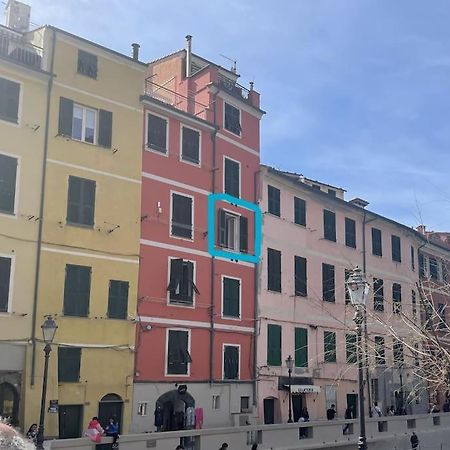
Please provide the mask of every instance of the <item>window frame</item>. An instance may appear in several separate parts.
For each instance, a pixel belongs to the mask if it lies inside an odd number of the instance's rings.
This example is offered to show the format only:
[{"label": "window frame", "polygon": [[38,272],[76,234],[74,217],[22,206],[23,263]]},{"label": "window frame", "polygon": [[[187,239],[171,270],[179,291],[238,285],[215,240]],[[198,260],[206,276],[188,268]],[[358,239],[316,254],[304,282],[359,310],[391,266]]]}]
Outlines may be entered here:
[{"label": "window frame", "polygon": [[[282,254],[281,250],[279,250],[267,247],[267,291],[274,293],[282,293]],[[280,267],[279,276],[279,290],[277,289],[270,289],[276,286],[271,286],[269,281],[270,279],[269,272],[270,274],[269,261],[269,256],[270,250],[274,252],[274,254],[279,254]],[[276,275],[278,279],[278,274],[276,274]]]},{"label": "window frame", "polygon": [[[170,238],[179,239],[187,241],[194,242],[195,232],[195,226],[194,221],[195,215],[194,204],[195,196],[181,192],[180,191],[170,190],[170,211],[169,236]],[[191,238],[175,235],[172,233],[173,221],[173,198],[174,194],[182,197],[191,198]]]},{"label": "window frame", "polygon": [[[179,160],[184,163],[188,164],[195,167],[201,167],[201,163],[202,159],[201,157],[202,149],[202,131],[199,129],[187,125],[183,123],[180,123],[180,143]],[[198,133],[199,135],[198,158],[198,162],[195,162],[188,159],[184,159],[183,156],[183,128],[185,128],[193,131]]]},{"label": "window frame", "polygon": [[[307,201],[302,198],[295,196],[294,197],[294,224],[298,225],[302,227],[306,227],[307,225]],[[298,203],[302,205],[303,205],[303,211],[300,210],[297,215],[296,213],[298,210],[297,205]],[[304,223],[297,222],[297,219],[299,215],[303,220],[304,218]],[[303,212],[303,214],[299,213]]]},{"label": "window frame", "polygon": [[[222,343],[222,380],[225,381],[230,380],[228,381],[233,381],[233,380],[237,381],[241,379],[241,346],[240,344],[228,343]],[[238,373],[237,378],[225,378],[225,347],[231,347],[238,348]]]},{"label": "window frame", "polygon": [[[108,292],[108,298],[106,315],[108,319],[115,320],[127,320],[128,316],[129,299],[130,289],[130,282],[125,280],[110,279],[109,281]],[[111,286],[113,282],[120,283],[126,283],[128,286],[127,290],[126,305],[126,309],[124,317],[112,317],[110,314],[110,298]]]},{"label": "window frame", "polygon": [[19,93],[18,104],[17,117],[17,121],[9,120],[0,116],[0,123],[5,124],[16,127],[20,127],[22,123],[23,96],[24,84],[22,81],[6,76],[3,73],[0,77],[8,81],[13,82],[19,85]]},{"label": "window frame", "polygon": [[[326,263],[322,263],[322,301],[329,303],[336,303],[336,269],[335,265],[330,264]],[[324,277],[325,273],[325,268],[327,267],[328,268],[332,268],[333,274],[333,288],[332,299],[328,300],[325,295],[326,291],[325,289],[326,285]]]},{"label": "window frame", "polygon": [[[372,251],[372,255],[375,256],[382,257],[383,255],[383,247],[382,230],[374,227],[371,227],[371,237]],[[379,232],[379,253],[375,252],[375,251],[374,231]]]},{"label": "window frame", "polygon": [[[58,385],[64,383],[80,383],[81,373],[82,352],[82,348],[73,346],[68,347],[62,346],[58,346],[58,352],[57,371],[57,375]],[[60,372],[59,374],[60,366],[60,351],[63,350],[67,350],[69,349],[75,349],[79,350],[79,354],[78,369],[78,375],[75,380],[75,378],[68,380],[60,380]]]},{"label": "window frame", "polygon": [[[308,265],[307,258],[299,255],[294,255],[294,297],[308,297]],[[299,280],[297,276],[297,261],[302,262],[304,261],[305,271],[305,276],[304,280]],[[296,289],[302,284],[304,284],[304,290],[302,291]]]},{"label": "window frame", "polygon": [[[385,366],[386,364],[386,347],[385,338],[384,336],[380,336],[376,335],[378,336],[374,336],[374,350],[375,362],[375,366]],[[381,349],[381,352],[377,350]]]},{"label": "window frame", "polygon": [[[345,217],[345,243],[346,247],[356,249],[357,247],[356,223],[357,222],[353,219],[349,217]],[[352,224],[353,228],[353,234],[351,233],[350,232],[348,228],[350,223]]]},{"label": "window frame", "polygon": [[[282,325],[275,323],[267,323],[266,334],[266,360],[267,366],[272,367],[282,367],[283,361],[282,361],[283,339],[283,329]],[[271,329],[275,330],[275,329],[279,330],[280,338],[280,343],[279,350],[277,347],[277,353],[279,353],[279,361],[278,363],[278,358],[276,363],[271,363],[271,361],[269,361],[269,329]]]},{"label": "window frame", "polygon": [[183,331],[188,333],[188,341],[187,350],[192,360],[191,351],[191,338],[192,330],[187,328],[179,328],[170,327],[166,328],[165,357],[165,362],[164,377],[181,377],[185,378],[190,377],[191,366],[192,362],[187,362],[186,366],[187,368],[187,374],[172,374],[168,372],[168,367],[169,363],[168,359],[169,355],[169,339],[170,331]]},{"label": "window frame", "polygon": [[[73,103],[72,126],[72,132],[71,139],[80,142],[87,144],[98,146],[98,137],[99,115],[99,110],[94,108],[90,107],[74,102]],[[73,125],[73,121],[75,117],[74,111],[76,107],[82,109],[82,119],[81,140],[74,136]],[[94,133],[93,142],[85,141],[86,135],[86,115],[88,111],[93,112],[94,114]]]},{"label": "window frame", "polygon": [[[335,212],[325,208],[323,210],[323,239],[330,242],[337,242],[336,223],[336,214]],[[333,225],[333,229],[331,235],[330,232],[330,223],[328,227],[326,225],[326,217],[330,217],[329,218],[333,217],[334,218]]]},{"label": "window frame", "polygon": [[[242,321],[242,280],[241,278],[223,274],[221,276],[221,317],[222,319],[238,321]],[[239,281],[239,313],[238,317],[225,315],[224,312],[224,282],[225,278]]]},{"label": "window frame", "polygon": [[[63,289],[63,316],[66,317],[85,318],[89,318],[90,312],[91,301],[92,289],[92,266],[88,266],[79,264],[70,263],[66,263],[64,268],[65,272],[64,282]],[[89,269],[89,287],[88,298],[86,308],[86,315],[72,314],[68,314],[66,310],[66,288],[68,269],[69,266],[78,268]]]},{"label": "window frame", "polygon": [[[79,75],[85,76],[94,80],[97,80],[98,74],[98,59],[99,61],[98,55],[79,48],[78,50],[77,59],[77,72],[75,72]],[[83,54],[83,53],[92,57],[95,57],[95,76],[84,72],[80,71],[80,55]]]},{"label": "window frame", "polygon": [[[90,179],[77,176],[68,174],[67,188],[66,221],[66,225],[84,228],[89,229],[95,229],[95,220],[97,189],[97,179]],[[85,224],[87,223],[76,222],[69,219],[69,204],[70,182],[71,179],[75,179],[92,182],[94,183],[94,198],[92,208],[93,212],[92,213],[92,223]]]},{"label": "window frame", "polygon": [[[276,217],[281,217],[281,190],[278,188],[269,184],[267,184],[267,212],[272,215]],[[272,203],[272,206],[276,206],[275,207],[275,211],[271,210],[271,196],[270,192],[272,191],[275,194],[277,194],[277,203],[274,205]]]},{"label": "window frame", "polygon": [[392,261],[395,262],[402,263],[401,240],[400,236],[395,235],[391,234],[391,253]]},{"label": "window frame", "polygon": [[[402,311],[402,286],[400,283],[394,282],[392,285],[392,312],[395,314],[400,314]],[[394,293],[398,293],[399,298],[397,300],[395,297]]]},{"label": "window frame", "polygon": [[353,333],[346,333],[345,336],[345,348],[346,360],[346,364],[356,364],[357,362],[357,353],[358,343],[357,334]]},{"label": "window frame", "polygon": [[0,217],[4,217],[18,219],[18,206],[20,197],[19,190],[20,186],[21,164],[21,159],[22,159],[21,155],[16,155],[11,153],[5,152],[0,150],[0,155],[11,158],[16,159],[17,162],[16,167],[15,181],[14,204],[13,212],[10,213],[2,210],[0,210]]},{"label": "window frame", "polygon": [[0,311],[0,316],[4,315],[8,315],[12,313],[13,293],[14,284],[15,266],[15,261],[16,255],[12,254],[0,253],[0,257],[6,259],[10,260],[9,280],[7,305],[6,311]]},{"label": "window frame", "polygon": [[[221,236],[220,232],[218,232],[217,240],[217,247],[226,249],[228,252],[243,253],[248,253],[248,218],[239,212],[230,210],[226,208],[219,208],[217,212],[223,211],[225,218],[225,232],[226,242],[220,242]],[[241,219],[244,218],[247,222],[247,247],[245,251],[241,245]],[[233,242],[233,247],[224,244],[229,244],[228,233],[229,227],[227,226],[228,222],[227,217],[235,221],[235,232]],[[219,216],[218,223],[220,229],[221,220]]]},{"label": "window frame", "polygon": [[[242,198],[242,168],[241,161],[236,160],[228,156],[224,155],[223,156],[223,193],[224,193],[233,197],[238,198]],[[228,160],[238,164],[239,170],[238,176],[239,180],[239,191],[238,196],[233,195],[226,192],[226,164],[225,160]]]},{"label": "window frame", "polygon": [[[323,337],[324,363],[327,364],[336,364],[337,362],[337,336],[335,331],[323,330]],[[329,350],[325,350],[327,345],[325,336],[329,336],[334,337],[334,350],[331,354]],[[327,360],[327,355],[331,355],[329,354],[334,355],[332,360]]]},{"label": "window frame", "polygon": [[[242,139],[242,129],[243,131],[242,122],[242,110],[234,104],[224,99],[223,98],[222,104],[223,102],[223,130],[226,130],[226,132],[241,139]],[[232,107],[238,110],[239,114],[239,134],[238,134],[233,131],[229,130],[226,126],[226,106],[227,104]]]},{"label": "window frame", "polygon": [[[144,139],[145,137],[144,149],[153,153],[163,156],[167,157],[169,156],[170,140],[170,122],[169,118],[163,115],[159,114],[147,109],[145,112],[145,132]],[[164,152],[155,148],[150,145],[148,137],[149,126],[148,119],[149,114],[164,120],[166,123],[166,147]]]},{"label": "window frame", "polygon": [[[167,295],[167,300],[166,305],[173,307],[179,307],[186,308],[195,309],[196,303],[196,296],[197,294],[194,288],[192,288],[192,304],[187,303],[183,303],[179,301],[174,300],[170,298],[170,291],[166,289]],[[169,256],[168,259],[167,282],[167,287],[170,283],[171,275],[171,260],[182,259],[183,263],[186,262],[193,264],[193,283],[195,286],[196,276],[196,271],[197,261],[192,259],[186,259],[174,256]]]}]

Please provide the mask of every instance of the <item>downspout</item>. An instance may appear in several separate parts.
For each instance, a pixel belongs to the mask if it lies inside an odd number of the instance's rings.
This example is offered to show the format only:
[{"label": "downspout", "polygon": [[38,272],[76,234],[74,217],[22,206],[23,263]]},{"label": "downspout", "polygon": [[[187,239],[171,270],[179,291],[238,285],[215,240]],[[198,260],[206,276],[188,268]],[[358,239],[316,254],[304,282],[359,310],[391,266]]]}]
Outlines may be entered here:
[{"label": "downspout", "polygon": [[48,83],[46,105],[46,110],[42,169],[41,188],[38,229],[37,250],[35,276],[32,313],[32,331],[31,335],[32,347],[32,357],[30,383],[32,387],[35,384],[36,358],[36,339],[37,317],[37,308],[39,284],[41,257],[43,227],[43,220],[44,208],[46,173],[49,135],[50,107],[54,73],[54,61],[56,41],[56,30],[52,29],[52,45],[50,65],[50,77]]}]

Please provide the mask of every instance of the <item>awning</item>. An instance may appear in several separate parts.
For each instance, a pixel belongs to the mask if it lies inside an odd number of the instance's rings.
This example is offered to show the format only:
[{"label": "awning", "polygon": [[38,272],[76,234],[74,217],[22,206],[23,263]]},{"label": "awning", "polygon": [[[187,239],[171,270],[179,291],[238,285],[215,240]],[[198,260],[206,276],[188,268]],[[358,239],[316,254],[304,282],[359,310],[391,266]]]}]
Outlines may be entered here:
[{"label": "awning", "polygon": [[291,393],[293,394],[320,393],[320,386],[312,385],[291,385]]}]

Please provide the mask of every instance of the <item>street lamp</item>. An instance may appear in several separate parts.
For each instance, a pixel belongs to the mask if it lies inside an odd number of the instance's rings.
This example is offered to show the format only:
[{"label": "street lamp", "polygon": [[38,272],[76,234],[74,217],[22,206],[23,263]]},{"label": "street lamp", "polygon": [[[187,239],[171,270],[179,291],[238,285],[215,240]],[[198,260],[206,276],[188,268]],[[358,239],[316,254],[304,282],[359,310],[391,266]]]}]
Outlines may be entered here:
[{"label": "street lamp", "polygon": [[41,402],[40,416],[38,432],[36,441],[37,449],[43,449],[44,435],[44,422],[45,414],[46,398],[47,384],[48,366],[49,358],[51,350],[51,345],[55,336],[58,327],[57,327],[56,323],[51,316],[48,316],[44,322],[41,327],[42,330],[44,343],[46,344],[44,348],[45,358]]},{"label": "street lamp", "polygon": [[366,438],[365,419],[364,394],[363,360],[364,358],[362,344],[362,326],[364,322],[365,309],[367,296],[369,289],[369,285],[360,269],[357,265],[350,275],[347,282],[351,303],[355,309],[355,313],[354,320],[356,325],[357,337],[358,369],[359,395],[359,417],[360,435],[358,445],[358,450],[367,450]]},{"label": "street lamp", "polygon": [[294,367],[294,360],[290,354],[286,360],[286,365],[288,369],[289,387],[289,394],[288,423],[292,423],[293,422],[292,417],[292,406],[291,381],[291,377],[292,371]]}]

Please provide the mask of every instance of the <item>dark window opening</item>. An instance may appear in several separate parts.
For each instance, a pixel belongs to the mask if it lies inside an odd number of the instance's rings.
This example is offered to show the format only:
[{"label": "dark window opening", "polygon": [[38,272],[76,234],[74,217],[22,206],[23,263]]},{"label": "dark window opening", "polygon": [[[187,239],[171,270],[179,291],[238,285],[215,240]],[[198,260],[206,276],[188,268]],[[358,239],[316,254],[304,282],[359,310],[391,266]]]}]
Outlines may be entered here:
[{"label": "dark window opening", "polygon": [[323,301],[331,302],[335,302],[335,266],[323,263],[322,266],[322,287]]},{"label": "dark window opening", "polygon": [[280,217],[280,190],[272,186],[268,185],[268,212],[276,216]]},{"label": "dark window opening", "polygon": [[224,369],[224,379],[229,380],[235,380],[239,379],[239,347],[235,346],[228,345],[224,345],[223,361]]},{"label": "dark window opening", "polygon": [[356,247],[356,222],[352,219],[346,217],[345,220],[345,243],[347,247],[357,248]]},{"label": "dark window opening", "polygon": [[198,164],[200,159],[200,133],[197,131],[186,127],[182,127],[182,159],[193,163]]},{"label": "dark window opening", "polygon": [[10,289],[11,275],[11,271],[12,259],[7,257],[0,257],[0,312],[8,312],[9,304]]},{"label": "dark window opening", "polygon": [[267,260],[268,280],[268,284],[267,289],[270,291],[281,292],[281,252],[275,249],[267,248]]},{"label": "dark window opening", "polygon": [[192,214],[193,198],[173,193],[172,196],[172,212],[171,235],[191,239],[193,238],[193,221]]},{"label": "dark window opening", "polygon": [[378,256],[382,256],[382,239],[381,230],[374,228],[372,228],[372,254]]},{"label": "dark window opening", "polygon": [[63,305],[64,311],[64,315],[69,316],[86,317],[88,316],[90,296],[91,276],[91,267],[75,265],[66,265],[66,273],[64,289],[64,300]]},{"label": "dark window opening", "polygon": [[415,271],[415,250],[413,246],[410,247],[411,266],[411,270],[414,271]]},{"label": "dark window opening", "polygon": [[71,176],[69,176],[68,200],[67,213],[67,223],[87,226],[92,227],[94,223],[95,201],[96,183],[95,181]]},{"label": "dark window opening", "polygon": [[108,317],[115,319],[127,319],[128,305],[129,282],[125,281],[115,280],[110,280],[109,284],[108,303]]},{"label": "dark window opening", "polygon": [[404,363],[404,346],[402,342],[395,340],[393,346],[393,355],[394,365],[401,367]]},{"label": "dark window opening", "polygon": [[375,336],[375,363],[377,366],[384,365],[386,364],[385,355],[385,341],[384,337],[380,336]]},{"label": "dark window opening", "polygon": [[357,336],[354,334],[346,334],[346,360],[347,364],[355,364],[357,361]]},{"label": "dark window opening", "polygon": [[324,361],[328,363],[335,363],[337,359],[336,352],[336,332],[324,331]]},{"label": "dark window opening", "polygon": [[176,330],[168,330],[168,346],[167,369],[167,374],[175,374],[184,375],[188,374],[188,364],[192,362],[192,360],[188,348],[188,343],[189,335],[188,331]]},{"label": "dark window opening", "polygon": [[374,303],[374,310],[377,311],[384,311],[384,282],[382,279],[374,278],[373,281]]},{"label": "dark window opening", "polygon": [[239,163],[228,158],[225,158],[224,163],[224,191],[225,193],[238,198],[240,197],[240,167]]},{"label": "dark window opening", "polygon": [[239,136],[241,135],[242,128],[240,122],[240,110],[237,108],[225,102],[225,124],[224,122],[225,129]]},{"label": "dark window opening", "polygon": [[280,325],[268,324],[267,333],[267,364],[271,366],[281,366],[281,354],[282,340],[281,333],[282,329]]},{"label": "dark window opening", "polygon": [[0,213],[13,214],[15,213],[16,178],[18,162],[17,158],[11,157],[6,155],[0,154]]},{"label": "dark window opening", "polygon": [[15,123],[18,123],[19,99],[20,99],[20,84],[0,77],[0,120],[3,120]]},{"label": "dark window opening", "polygon": [[200,293],[194,282],[194,264],[190,261],[186,261],[182,259],[170,259],[170,280],[167,289],[169,292],[169,300],[171,304],[192,305],[193,302],[194,291],[197,295]]},{"label": "dark window opening", "polygon": [[81,355],[81,348],[65,347],[58,347],[58,382],[79,382],[80,375]]},{"label": "dark window opening", "polygon": [[335,213],[331,211],[327,210],[323,210],[323,214],[324,234],[324,238],[331,241],[336,241],[336,220]]},{"label": "dark window opening", "polygon": [[95,79],[97,78],[98,66],[97,56],[82,50],[78,50],[78,57],[77,72],[84,75]]},{"label": "dark window opening", "polygon": [[446,305],[442,303],[438,303],[437,311],[439,318],[438,329],[444,330],[447,329],[446,314]]},{"label": "dark window opening", "polygon": [[308,367],[308,330],[305,328],[295,328],[295,367]]},{"label": "dark window opening", "polygon": [[307,296],[307,261],[305,257],[295,256],[294,260],[295,268],[294,266],[295,272],[295,296]]},{"label": "dark window opening", "polygon": [[148,114],[147,119],[147,147],[157,151],[165,154],[167,151],[167,120],[155,115]]},{"label": "dark window opening", "polygon": [[297,197],[294,197],[294,222],[299,225],[306,226],[306,201]]},{"label": "dark window opening", "polygon": [[240,317],[240,280],[232,278],[224,277],[222,289],[223,289],[223,310],[222,312],[223,316],[238,318]]},{"label": "dark window opening", "polygon": [[345,300],[345,304],[351,304],[351,299],[349,290],[348,283],[349,278],[353,271],[350,269],[344,269],[344,275],[345,283],[344,281]]},{"label": "dark window opening", "polygon": [[393,235],[391,237],[392,256],[392,260],[397,262],[401,262],[401,242],[400,237]]},{"label": "dark window opening", "polygon": [[394,283],[392,287],[393,307],[393,312],[396,313],[400,313],[402,309],[401,301],[402,301],[401,285],[397,283]]},{"label": "dark window opening", "polygon": [[429,270],[430,278],[433,280],[438,280],[439,278],[439,263],[437,260],[437,259],[429,257]]}]

